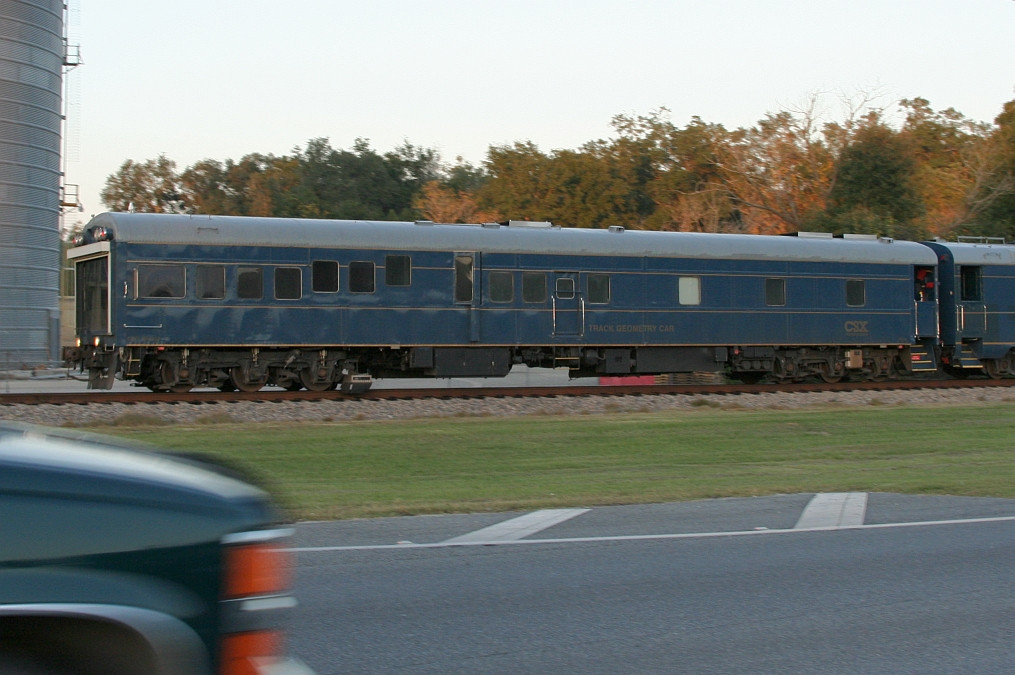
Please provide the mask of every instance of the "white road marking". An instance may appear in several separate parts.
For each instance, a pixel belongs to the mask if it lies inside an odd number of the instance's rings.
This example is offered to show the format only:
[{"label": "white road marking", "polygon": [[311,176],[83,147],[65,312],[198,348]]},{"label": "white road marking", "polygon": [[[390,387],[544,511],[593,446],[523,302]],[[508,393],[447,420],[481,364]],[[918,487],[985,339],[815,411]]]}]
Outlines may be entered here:
[{"label": "white road marking", "polygon": [[[339,546],[299,547],[286,549],[291,552],[300,553],[379,550],[436,549],[458,546],[532,545],[663,540],[697,539],[802,534],[818,532],[833,532],[842,528],[819,527],[803,529],[783,529],[667,534],[625,535],[590,537],[485,541],[453,543],[443,542],[424,544],[394,544]],[[1007,522],[1015,522],[1015,516],[983,517],[982,518],[859,525],[849,531],[921,527],[947,526]]]},{"label": "white road marking", "polygon": [[862,526],[864,522],[868,495],[862,492],[850,492],[848,493],[820,493],[815,495],[802,513],[794,529],[836,528]]},{"label": "white road marking", "polygon": [[448,545],[464,543],[512,541],[518,540],[585,513],[590,509],[573,508],[571,509],[557,509],[541,510],[521,516],[444,541],[443,543]]}]

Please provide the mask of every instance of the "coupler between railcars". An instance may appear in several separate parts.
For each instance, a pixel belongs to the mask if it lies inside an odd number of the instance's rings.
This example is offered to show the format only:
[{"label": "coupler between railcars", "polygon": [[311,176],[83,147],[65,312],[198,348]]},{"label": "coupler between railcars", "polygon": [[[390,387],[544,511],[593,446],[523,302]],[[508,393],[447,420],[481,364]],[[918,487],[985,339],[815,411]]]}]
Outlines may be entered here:
[{"label": "coupler between railcars", "polygon": [[81,372],[88,372],[88,389],[111,389],[119,367],[119,353],[115,348],[100,345],[90,346],[80,345],[76,346],[63,346],[62,351],[62,358],[66,368],[76,368]]}]

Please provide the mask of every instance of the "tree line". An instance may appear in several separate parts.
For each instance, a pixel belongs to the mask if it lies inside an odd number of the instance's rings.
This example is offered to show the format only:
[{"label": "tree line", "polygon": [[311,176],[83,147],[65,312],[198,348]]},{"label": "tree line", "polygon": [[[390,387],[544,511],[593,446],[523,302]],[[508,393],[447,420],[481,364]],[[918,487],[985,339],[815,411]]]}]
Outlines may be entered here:
[{"label": "tree line", "polygon": [[576,149],[544,151],[529,141],[490,147],[480,167],[460,160],[449,166],[435,150],[406,143],[381,154],[360,138],[350,150],[332,148],[327,138],[313,139],[284,156],[254,153],[237,160],[204,159],[180,171],[171,159],[128,160],[108,179],[100,197],[110,210],[347,219],[488,222],[507,220],[548,220],[563,226],[601,228],[616,225],[637,229],[774,234],[797,231],[876,234],[909,239],[963,235],[1015,238],[1015,100],[1005,103],[993,124],[971,120],[954,109],[934,110],[925,98],[900,100],[901,122],[891,124],[886,110],[874,107],[866,96],[842,101],[843,114],[832,122],[821,117],[822,97],[815,95],[801,108],[770,113],[752,127],[731,130],[695,117],[682,127],[672,122],[665,108],[643,115],[617,115],[612,121],[614,138],[590,141]]}]

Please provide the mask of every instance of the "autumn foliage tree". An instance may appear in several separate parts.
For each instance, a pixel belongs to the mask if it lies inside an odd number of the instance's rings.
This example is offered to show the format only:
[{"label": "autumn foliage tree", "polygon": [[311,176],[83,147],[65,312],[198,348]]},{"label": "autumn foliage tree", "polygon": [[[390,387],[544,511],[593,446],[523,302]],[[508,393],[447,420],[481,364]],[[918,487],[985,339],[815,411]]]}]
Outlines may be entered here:
[{"label": "autumn foliage tree", "polygon": [[440,223],[468,223],[499,222],[505,218],[495,211],[484,210],[479,206],[474,195],[467,191],[459,191],[437,180],[433,180],[426,183],[415,199],[414,205],[424,220]]},{"label": "autumn foliage tree", "polygon": [[875,121],[860,128],[840,153],[835,165],[835,181],[828,193],[823,219],[815,218],[827,230],[850,233],[870,233],[920,239],[924,234],[916,221],[924,212],[924,205],[918,193],[916,152],[906,139],[879,122]]},{"label": "autumn foliage tree", "polygon": [[487,209],[506,214],[517,220],[545,220],[577,227],[603,228],[613,225],[636,226],[639,217],[635,191],[625,167],[610,154],[608,146],[600,143],[590,143],[577,150],[560,150],[545,154],[529,141],[508,146],[493,147],[489,149],[485,166],[489,179],[478,192],[479,202]]},{"label": "autumn foliage tree", "polygon": [[683,128],[677,127],[667,117],[668,110],[660,109],[647,116],[615,116],[613,125],[619,136],[609,149],[627,171],[632,184],[638,186],[639,195],[631,197],[636,205],[641,227],[648,229],[684,231],[738,231],[741,227],[740,215],[729,199],[729,193],[720,178],[718,152],[728,135],[723,126],[708,124],[696,117]]},{"label": "autumn foliage tree", "polygon": [[163,212],[177,212],[185,208],[181,182],[176,173],[176,163],[160,154],[158,158],[139,162],[129,159],[125,161],[117,172],[108,178],[105,187],[100,194],[102,201],[111,209],[117,211]]},{"label": "autumn foliage tree", "polygon": [[388,152],[376,152],[365,139],[357,139],[350,149],[333,148],[326,138],[313,139],[284,156],[253,153],[236,160],[203,159],[177,174],[175,162],[163,156],[145,161],[128,160],[108,179],[101,199],[113,210],[162,211],[312,218],[430,220],[444,222],[548,220],[562,226],[772,234],[803,230],[871,233],[911,237],[959,234],[1015,236],[1015,101],[1007,103],[993,124],[972,121],[953,109],[935,110],[925,98],[904,99],[893,112],[873,106],[873,97],[863,93],[851,100],[840,100],[840,116],[832,120],[822,112],[826,102],[817,94],[796,108],[767,113],[756,125],[731,130],[695,117],[682,126],[671,121],[664,107],[645,115],[617,115],[612,121],[613,137],[589,141],[575,149],[542,150],[529,140],[489,148],[481,167],[459,160],[451,167],[442,163],[437,151],[405,143]]},{"label": "autumn foliage tree", "polygon": [[996,119],[996,129],[991,136],[991,143],[987,153],[989,160],[985,163],[988,168],[980,177],[974,196],[979,207],[979,220],[983,223],[990,223],[996,228],[992,234],[1006,237],[1010,241],[1015,241],[1015,100],[1006,103],[1002,112]]},{"label": "autumn foliage tree", "polygon": [[424,184],[441,176],[436,151],[406,144],[382,155],[373,150],[366,140],[358,139],[351,150],[334,149],[324,138],[312,140],[285,156],[250,154],[237,161],[201,160],[179,174],[175,173],[175,163],[163,157],[138,163],[128,160],[119,171],[108,178],[101,199],[111,209],[157,212],[174,211],[236,215],[318,218],[411,219],[415,217],[414,199]]}]

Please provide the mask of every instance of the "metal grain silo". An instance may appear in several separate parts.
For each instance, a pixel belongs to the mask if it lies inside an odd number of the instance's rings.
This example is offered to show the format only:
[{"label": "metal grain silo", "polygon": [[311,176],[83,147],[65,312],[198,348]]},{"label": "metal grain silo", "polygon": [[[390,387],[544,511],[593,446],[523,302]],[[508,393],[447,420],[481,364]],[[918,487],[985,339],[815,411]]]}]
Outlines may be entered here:
[{"label": "metal grain silo", "polygon": [[60,209],[61,89],[64,58],[63,0],[0,0],[0,370],[54,362],[59,351],[59,229]]}]

